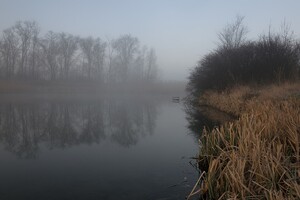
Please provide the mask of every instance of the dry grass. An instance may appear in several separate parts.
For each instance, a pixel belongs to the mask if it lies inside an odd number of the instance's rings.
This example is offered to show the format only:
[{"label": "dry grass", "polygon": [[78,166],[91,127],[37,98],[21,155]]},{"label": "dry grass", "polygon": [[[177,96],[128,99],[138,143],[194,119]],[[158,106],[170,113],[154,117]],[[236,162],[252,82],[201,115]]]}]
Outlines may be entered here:
[{"label": "dry grass", "polygon": [[204,180],[206,184],[208,197],[213,199],[300,199],[300,99],[298,96],[300,89],[299,84],[275,86],[254,90],[248,87],[236,88],[225,93],[216,93],[210,92],[202,96],[202,100],[224,111],[230,112],[239,116],[239,119],[233,122],[227,123],[209,132],[204,129],[200,154],[199,156],[200,164],[208,164],[207,174]]},{"label": "dry grass", "polygon": [[265,100],[274,100],[285,99],[289,97],[300,97],[300,82],[295,83],[285,83],[279,86],[277,85],[270,85],[263,87],[258,87],[240,86],[224,91],[220,92],[210,91],[205,92],[200,98],[200,104],[204,105],[208,105],[219,109],[222,111],[239,116],[241,113],[247,111],[244,109],[252,108],[252,105],[246,105],[258,102],[250,100],[256,100],[259,102]]}]

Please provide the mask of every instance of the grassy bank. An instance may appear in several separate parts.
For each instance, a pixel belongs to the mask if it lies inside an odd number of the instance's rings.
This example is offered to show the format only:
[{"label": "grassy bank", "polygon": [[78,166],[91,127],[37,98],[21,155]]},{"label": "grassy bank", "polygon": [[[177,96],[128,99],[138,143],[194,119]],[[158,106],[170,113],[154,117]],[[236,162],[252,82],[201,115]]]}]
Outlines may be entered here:
[{"label": "grassy bank", "polygon": [[226,123],[210,131],[204,129],[201,141],[201,148],[199,156],[200,167],[206,172],[202,179],[203,183],[199,191],[206,194],[209,199],[299,199],[300,195],[300,83],[293,84],[284,84],[280,86],[275,85],[261,88],[239,87],[226,91],[220,92],[207,92],[201,96],[200,104],[206,104],[235,115],[239,117],[236,121]]}]

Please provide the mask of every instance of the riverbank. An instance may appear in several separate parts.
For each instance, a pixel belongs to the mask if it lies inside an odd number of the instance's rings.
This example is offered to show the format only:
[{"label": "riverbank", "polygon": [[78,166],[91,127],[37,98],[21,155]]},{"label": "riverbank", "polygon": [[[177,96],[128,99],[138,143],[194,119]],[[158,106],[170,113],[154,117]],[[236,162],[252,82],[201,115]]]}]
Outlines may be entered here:
[{"label": "riverbank", "polygon": [[215,92],[211,91],[203,94],[200,99],[200,105],[208,105],[239,117],[236,121],[228,122],[210,131],[204,129],[200,147],[199,162],[199,166],[205,173],[202,186],[199,191],[206,194],[209,199],[298,199],[300,195],[300,87],[300,83],[286,84],[278,86],[275,85],[257,88],[245,87],[237,87],[233,89],[221,92]]}]

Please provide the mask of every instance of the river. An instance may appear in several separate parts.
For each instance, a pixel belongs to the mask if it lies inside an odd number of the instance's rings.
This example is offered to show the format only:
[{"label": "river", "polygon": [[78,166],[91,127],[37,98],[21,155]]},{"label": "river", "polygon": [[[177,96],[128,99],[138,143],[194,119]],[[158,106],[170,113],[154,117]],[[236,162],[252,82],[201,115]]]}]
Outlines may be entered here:
[{"label": "river", "polygon": [[107,96],[103,97],[95,96],[90,97],[82,96],[56,96],[38,95],[34,96],[22,95],[9,96],[1,97],[0,106],[0,198],[5,200],[40,199],[72,200],[81,199],[89,200],[96,199],[122,200],[143,199],[183,199],[191,190],[197,179],[198,173],[196,168],[190,164],[194,162],[189,158],[197,155],[198,149],[197,137],[189,129],[182,103],[172,102],[171,97],[139,96]]}]

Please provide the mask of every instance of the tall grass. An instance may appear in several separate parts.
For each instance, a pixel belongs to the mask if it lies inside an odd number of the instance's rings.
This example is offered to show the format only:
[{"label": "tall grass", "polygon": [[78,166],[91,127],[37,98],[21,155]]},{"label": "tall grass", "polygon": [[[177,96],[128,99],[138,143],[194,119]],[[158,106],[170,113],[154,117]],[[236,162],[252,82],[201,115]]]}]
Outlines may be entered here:
[{"label": "tall grass", "polygon": [[[200,165],[208,165],[206,176],[204,180],[207,190],[206,192],[209,199],[291,199],[300,199],[300,99],[296,95],[300,90],[299,85],[290,85],[290,87],[284,86],[274,86],[258,90],[254,90],[248,87],[236,88],[230,91],[223,93],[216,93],[210,92],[202,96],[202,101],[225,111],[230,112],[239,116],[238,120],[224,124],[216,128],[211,131],[203,130],[203,136],[201,140],[201,148],[199,156]],[[272,96],[272,91],[278,94]]]}]

